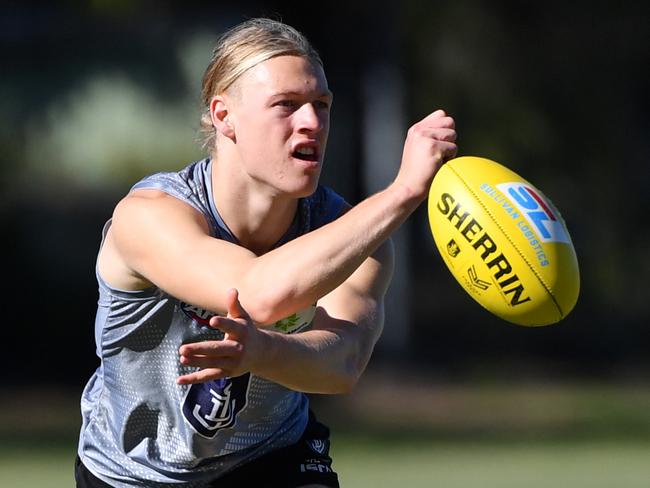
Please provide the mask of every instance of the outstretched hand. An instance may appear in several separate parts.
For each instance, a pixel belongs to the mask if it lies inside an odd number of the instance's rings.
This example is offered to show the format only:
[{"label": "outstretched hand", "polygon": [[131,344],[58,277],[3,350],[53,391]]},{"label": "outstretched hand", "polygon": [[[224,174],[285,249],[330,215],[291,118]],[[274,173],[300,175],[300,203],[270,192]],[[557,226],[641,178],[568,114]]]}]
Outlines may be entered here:
[{"label": "outstretched hand", "polygon": [[224,338],[220,340],[213,340],[187,344],[182,345],[179,350],[180,356],[180,361],[183,365],[199,367],[198,371],[178,377],[177,384],[184,384],[202,383],[221,378],[239,376],[251,370],[259,356],[262,348],[261,344],[264,333],[255,326],[238,300],[238,293],[237,289],[230,289],[227,295],[227,317],[213,316],[209,322],[210,327],[224,331]]},{"label": "outstretched hand", "polygon": [[443,163],[455,156],[457,152],[455,122],[444,110],[436,110],[410,128],[405,142],[400,169],[395,181],[410,189],[413,194],[423,199],[427,197],[431,181]]}]

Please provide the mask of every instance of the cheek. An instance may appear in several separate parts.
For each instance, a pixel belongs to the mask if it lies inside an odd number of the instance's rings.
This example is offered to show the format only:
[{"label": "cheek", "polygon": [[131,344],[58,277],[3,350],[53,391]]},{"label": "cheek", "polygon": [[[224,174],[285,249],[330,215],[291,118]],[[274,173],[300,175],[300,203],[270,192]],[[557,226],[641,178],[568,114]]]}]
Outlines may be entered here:
[{"label": "cheek", "polygon": [[264,123],[261,119],[245,124],[238,133],[238,142],[246,152],[253,151],[260,151],[276,145],[276,141],[280,138],[278,128],[272,124]]},{"label": "cheek", "polygon": [[292,131],[292,126],[291,121],[287,119],[270,117],[271,118],[263,118],[259,116],[249,124],[247,132],[257,137],[264,142],[272,143],[271,138],[276,139],[286,136],[287,137],[291,135]]},{"label": "cheek", "polygon": [[320,117],[321,119],[321,124],[325,133],[326,136],[328,132],[330,125],[330,117],[329,112],[324,114]]},{"label": "cheek", "polygon": [[287,142],[291,134],[286,132],[276,126],[254,127],[249,126],[238,141],[240,153],[247,163],[257,168],[257,171],[275,171],[271,168],[273,162],[278,163],[285,158],[287,150]]},{"label": "cheek", "polygon": [[253,165],[272,157],[275,161],[286,153],[287,142],[292,136],[292,128],[289,120],[276,117],[262,110],[251,113],[247,113],[237,121],[236,133],[240,154]]}]

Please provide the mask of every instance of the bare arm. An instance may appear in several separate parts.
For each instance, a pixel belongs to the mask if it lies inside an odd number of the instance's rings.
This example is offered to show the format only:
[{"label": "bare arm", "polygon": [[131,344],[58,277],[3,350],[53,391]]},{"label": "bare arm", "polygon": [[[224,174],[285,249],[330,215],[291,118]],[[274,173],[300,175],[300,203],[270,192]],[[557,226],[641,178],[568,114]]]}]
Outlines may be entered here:
[{"label": "bare arm", "polygon": [[128,266],[138,275],[179,299],[208,310],[226,312],[226,291],[231,287],[238,289],[241,303],[256,323],[265,324],[272,323],[312,304],[341,284],[411,212],[413,203],[399,188],[393,188],[366,200],[332,223],[298,238],[261,256],[257,256],[243,247],[210,237],[202,216],[192,208],[172,197],[156,192],[138,192],[124,199],[116,210],[111,231],[114,242]]},{"label": "bare arm", "polygon": [[180,383],[202,382],[226,376],[237,376],[248,371],[298,391],[313,393],[341,393],[349,391],[353,387],[365,368],[383,327],[383,301],[393,270],[393,245],[388,241],[371,257],[366,260],[345,282],[319,301],[312,330],[288,335],[255,327],[246,317],[245,313],[234,298],[227,318],[213,318],[211,324],[227,333],[223,341],[209,341],[185,345],[180,348],[182,364],[204,368],[196,372],[179,378]]},{"label": "bare arm", "polygon": [[405,145],[401,168],[394,183],[385,190],[366,199],[337,220],[259,257],[242,247],[210,237],[203,217],[188,205],[158,191],[138,191],[126,197],[115,210],[112,227],[99,261],[100,272],[104,275],[114,273],[117,278],[108,282],[143,288],[152,283],[179,299],[210,311],[224,313],[228,308],[227,290],[232,287],[238,289],[241,304],[255,322],[261,324],[272,323],[314,303],[342,284],[415,209],[425,198],[431,181],[442,162],[456,154],[454,120],[438,110],[410,129]]}]

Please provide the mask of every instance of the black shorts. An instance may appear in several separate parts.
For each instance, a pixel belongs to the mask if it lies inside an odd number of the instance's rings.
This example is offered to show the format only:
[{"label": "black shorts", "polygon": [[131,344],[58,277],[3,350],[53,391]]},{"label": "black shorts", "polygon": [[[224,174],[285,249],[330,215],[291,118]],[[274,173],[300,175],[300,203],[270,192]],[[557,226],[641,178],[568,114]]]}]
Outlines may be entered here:
[{"label": "black shorts", "polygon": [[[299,441],[295,444],[272,452],[244,465],[206,485],[206,488],[239,488],[251,486],[257,486],[267,488],[294,488],[311,484],[317,484],[332,488],[339,488],[338,476],[332,469],[332,460],[329,456],[329,428],[317,421],[310,411],[309,419],[305,432]],[[78,488],[111,488],[110,486],[93,475],[77,457],[75,471]]]}]

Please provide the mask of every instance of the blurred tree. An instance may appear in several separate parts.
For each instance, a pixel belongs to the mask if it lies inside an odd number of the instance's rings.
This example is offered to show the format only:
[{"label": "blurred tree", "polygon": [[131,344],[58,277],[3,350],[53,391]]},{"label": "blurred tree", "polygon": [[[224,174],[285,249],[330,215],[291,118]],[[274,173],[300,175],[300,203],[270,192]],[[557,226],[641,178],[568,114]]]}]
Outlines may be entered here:
[{"label": "blurred tree", "polygon": [[[510,326],[490,316],[462,292],[437,256],[422,208],[404,229],[409,235],[413,329],[408,357],[420,364],[433,363],[440,371],[485,374],[497,369],[515,374],[537,365],[548,374],[567,371],[605,374],[618,368],[628,371],[648,364],[643,338],[650,314],[643,277],[650,272],[650,230],[645,222],[650,174],[645,168],[650,155],[649,61],[650,57],[650,4],[598,2],[492,3],[464,0],[429,3],[410,0],[389,7],[386,2],[319,5],[317,15],[296,1],[232,4],[164,1],[110,2],[97,0],[85,3],[21,4],[0,9],[0,119],[0,220],[6,264],[2,290],[8,299],[3,321],[10,325],[8,344],[18,344],[27,333],[43,338],[32,343],[31,355],[60,365],[46,373],[58,381],[82,381],[95,362],[90,345],[96,293],[92,268],[101,228],[116,201],[144,172],[179,167],[202,154],[193,141],[198,123],[200,77],[215,35],[248,16],[283,14],[282,19],[307,33],[322,54],[336,98],[324,182],[336,187],[353,203],[366,192],[361,161],[384,148],[363,146],[364,132],[373,126],[365,122],[382,96],[364,89],[364,73],[371,73],[367,63],[390,63],[403,87],[394,99],[401,99],[402,109],[381,112],[411,123],[440,106],[456,117],[461,154],[481,155],[505,163],[540,187],[562,210],[577,249],[582,271],[582,296],[573,314],[558,326],[533,330]],[[14,368],[42,379],[42,363],[29,361]],[[2,368],[5,381],[14,381],[14,369]],[[403,140],[407,128],[392,138]],[[2,358],[18,365],[14,355]]]}]

